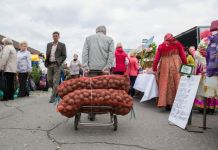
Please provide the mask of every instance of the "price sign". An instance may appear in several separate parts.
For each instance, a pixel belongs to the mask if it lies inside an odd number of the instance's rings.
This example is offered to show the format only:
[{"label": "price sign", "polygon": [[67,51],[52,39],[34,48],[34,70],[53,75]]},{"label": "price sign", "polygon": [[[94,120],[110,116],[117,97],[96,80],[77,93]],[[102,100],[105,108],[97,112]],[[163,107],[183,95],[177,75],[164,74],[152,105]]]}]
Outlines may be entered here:
[{"label": "price sign", "polygon": [[185,65],[183,64],[180,68],[180,73],[187,75],[191,75],[193,71],[193,66],[189,65]]}]

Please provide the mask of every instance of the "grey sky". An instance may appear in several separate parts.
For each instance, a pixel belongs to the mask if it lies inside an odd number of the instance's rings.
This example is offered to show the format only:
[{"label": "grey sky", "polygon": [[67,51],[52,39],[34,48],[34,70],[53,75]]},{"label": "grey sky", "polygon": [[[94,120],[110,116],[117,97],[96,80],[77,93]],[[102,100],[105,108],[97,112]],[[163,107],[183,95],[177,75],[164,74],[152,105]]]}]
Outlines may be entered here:
[{"label": "grey sky", "polygon": [[217,11],[218,5],[218,0],[0,0],[0,33],[11,38],[19,41],[24,40],[28,41],[30,46],[43,52],[45,52],[46,43],[51,41],[51,32],[58,30],[61,34],[61,41],[67,44],[68,60],[72,58],[73,53],[81,53],[85,37],[95,32],[96,25],[106,25],[108,31],[108,35],[114,38],[115,42],[122,42],[125,48],[135,48],[140,45],[142,38],[148,38],[153,35],[155,36],[155,41],[159,43],[163,40],[164,34],[170,32],[174,34],[177,34],[196,25],[210,25],[211,20],[218,19]]}]

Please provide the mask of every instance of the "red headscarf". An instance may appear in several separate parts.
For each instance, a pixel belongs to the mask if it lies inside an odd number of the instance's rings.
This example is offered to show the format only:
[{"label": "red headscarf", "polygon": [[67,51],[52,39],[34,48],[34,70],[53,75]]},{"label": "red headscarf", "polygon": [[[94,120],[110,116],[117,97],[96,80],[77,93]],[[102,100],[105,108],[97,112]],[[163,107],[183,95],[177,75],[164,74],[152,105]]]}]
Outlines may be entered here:
[{"label": "red headscarf", "polygon": [[176,40],[171,33],[167,33],[164,37],[164,43],[168,44],[169,45],[175,44],[176,42]]},{"label": "red headscarf", "polygon": [[200,33],[200,38],[201,40],[205,38],[210,36],[211,34],[212,33],[208,30],[204,30],[204,31]]},{"label": "red headscarf", "polygon": [[[209,30],[205,30],[200,33],[200,38],[201,40],[206,38],[210,36],[211,36],[211,32]],[[204,57],[206,57],[206,49],[200,48],[199,50],[200,54]]]}]

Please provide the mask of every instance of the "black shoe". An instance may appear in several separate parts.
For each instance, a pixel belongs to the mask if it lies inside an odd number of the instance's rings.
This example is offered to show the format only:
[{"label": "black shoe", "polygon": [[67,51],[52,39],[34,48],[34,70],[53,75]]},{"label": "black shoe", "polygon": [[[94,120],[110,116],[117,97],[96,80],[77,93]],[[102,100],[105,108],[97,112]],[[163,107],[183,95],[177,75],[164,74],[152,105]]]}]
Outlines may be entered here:
[{"label": "black shoe", "polygon": [[165,109],[167,110],[165,111],[171,111],[171,106],[169,105],[167,105]]},{"label": "black shoe", "polygon": [[[198,110],[200,114],[201,112],[203,115],[204,112],[204,108],[203,110],[202,108]],[[207,108],[206,113],[207,114],[211,112],[209,108],[208,110]]]},{"label": "black shoe", "polygon": [[52,99],[48,102],[50,103],[54,103],[55,101],[56,100]]},{"label": "black shoe", "polygon": [[201,112],[203,115],[203,109],[200,109],[198,110],[200,114]]},{"label": "black shoe", "polygon": [[135,94],[130,94],[132,98],[135,97]]},{"label": "black shoe", "polygon": [[18,97],[25,97],[25,95],[18,94]]},{"label": "black shoe", "polygon": [[92,113],[88,114],[88,119],[91,121],[95,121],[95,114],[90,114]]},{"label": "black shoe", "polygon": [[215,112],[215,110],[214,109],[210,109],[210,113],[213,115]]},{"label": "black shoe", "polygon": [[3,99],[0,101],[8,101],[8,99]]}]

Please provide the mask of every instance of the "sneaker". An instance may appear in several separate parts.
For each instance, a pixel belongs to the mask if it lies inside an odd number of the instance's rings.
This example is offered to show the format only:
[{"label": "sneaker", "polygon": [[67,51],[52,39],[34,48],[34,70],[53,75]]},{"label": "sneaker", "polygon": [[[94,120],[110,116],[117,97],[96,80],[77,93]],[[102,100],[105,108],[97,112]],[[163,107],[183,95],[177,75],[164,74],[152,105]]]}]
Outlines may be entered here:
[{"label": "sneaker", "polygon": [[55,101],[55,99],[50,99],[49,103],[54,103]]}]

